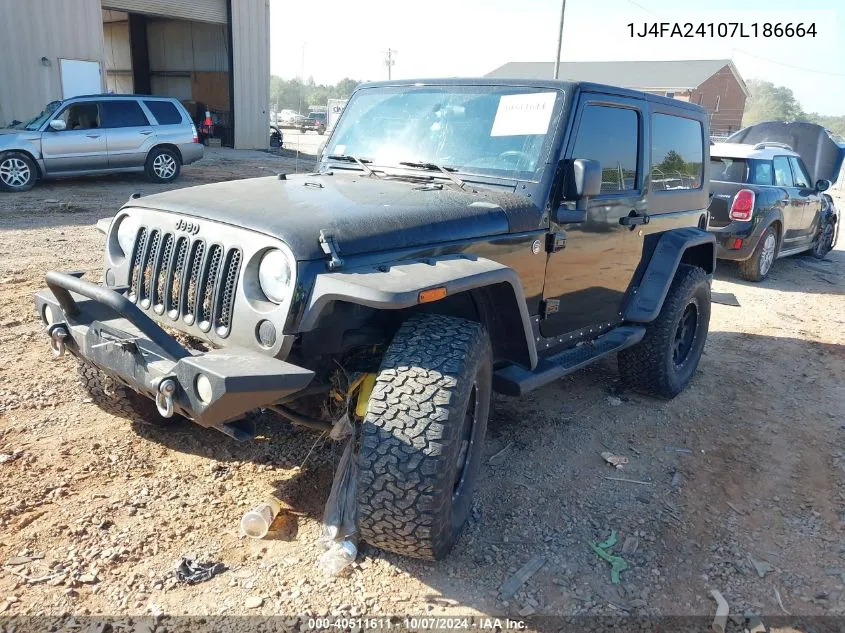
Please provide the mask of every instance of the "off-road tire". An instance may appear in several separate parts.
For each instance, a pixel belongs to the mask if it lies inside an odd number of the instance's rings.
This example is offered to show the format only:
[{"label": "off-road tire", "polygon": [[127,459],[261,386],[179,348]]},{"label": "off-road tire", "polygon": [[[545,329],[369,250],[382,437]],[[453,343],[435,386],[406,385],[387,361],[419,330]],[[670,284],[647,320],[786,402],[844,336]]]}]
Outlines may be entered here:
[{"label": "off-road tire", "polygon": [[[0,153],[0,169],[9,169],[15,171],[8,173],[25,174],[27,178],[19,184],[12,182],[7,182],[0,176],[0,190],[10,192],[20,192],[27,191],[33,188],[36,183],[38,176],[38,170],[36,164],[27,154],[20,152],[8,152],[4,153]],[[16,182],[18,177],[13,177]]]},{"label": "off-road tire", "polygon": [[[769,226],[761,236],[757,244],[751,257],[746,260],[738,261],[738,270],[741,277],[746,280],[756,282],[764,280],[771,270],[777,257],[777,252],[779,247],[778,240],[778,234],[774,227]],[[760,269],[764,250],[764,246],[769,235],[773,235],[775,242],[775,250],[772,260],[764,270]]]},{"label": "off-road tire", "polygon": [[[173,181],[180,175],[181,169],[181,159],[178,153],[171,149],[166,147],[156,147],[149,152],[145,164],[145,173],[148,179],[157,183],[168,183]],[[160,167],[156,166],[158,160],[166,161],[167,165],[172,167],[172,171],[162,172]]]},{"label": "off-road tire", "polygon": [[[658,317],[647,326],[645,337],[637,344],[618,353],[618,369],[623,382],[632,389],[667,399],[675,397],[687,386],[698,365],[708,333],[711,308],[711,296],[710,285],[705,271],[699,267],[681,264],[676,273]],[[688,306],[693,306],[697,314],[694,332],[688,351],[680,364],[676,364],[674,357],[676,337],[682,319]]]},{"label": "off-road tire", "polygon": [[[372,545],[407,556],[425,559],[439,559],[446,555],[457,539],[471,509],[473,492],[484,454],[484,443],[491,396],[492,356],[490,340],[484,328],[476,322],[440,315],[416,315],[402,325],[385,353],[363,424],[358,459],[359,472],[357,493],[360,535]],[[470,408],[476,413],[470,432],[465,434],[464,416]],[[467,456],[462,469],[459,463],[461,453]]]},{"label": "off-road tire", "polygon": [[77,366],[78,379],[82,387],[96,405],[107,413],[130,420],[134,423],[153,426],[166,426],[182,419],[177,413],[170,418],[165,418],[160,415],[153,401],[118,383],[97,368],[82,361],[78,361]]}]

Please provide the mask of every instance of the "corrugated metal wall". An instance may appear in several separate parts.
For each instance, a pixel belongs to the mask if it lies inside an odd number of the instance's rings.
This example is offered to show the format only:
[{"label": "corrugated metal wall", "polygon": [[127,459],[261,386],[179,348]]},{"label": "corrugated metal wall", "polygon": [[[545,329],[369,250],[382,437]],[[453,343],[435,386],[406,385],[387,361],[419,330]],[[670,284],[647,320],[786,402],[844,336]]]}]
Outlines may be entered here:
[{"label": "corrugated metal wall", "polygon": [[[104,66],[103,52],[104,47],[101,0],[25,0],[0,0],[0,40],[2,47],[0,58],[0,126],[14,119],[25,120],[34,116],[50,101],[62,98],[59,58],[95,61]],[[48,65],[42,64],[42,57],[46,58]]]},{"label": "corrugated metal wall", "polygon": [[232,24],[233,54],[235,147],[245,149],[267,149],[269,142],[268,136],[269,124],[269,61],[270,56],[269,33],[269,0],[231,0],[232,8]]},{"label": "corrugated metal wall", "polygon": [[102,4],[104,9],[113,9],[160,16],[225,24],[227,20],[226,1],[222,0],[103,0]]}]

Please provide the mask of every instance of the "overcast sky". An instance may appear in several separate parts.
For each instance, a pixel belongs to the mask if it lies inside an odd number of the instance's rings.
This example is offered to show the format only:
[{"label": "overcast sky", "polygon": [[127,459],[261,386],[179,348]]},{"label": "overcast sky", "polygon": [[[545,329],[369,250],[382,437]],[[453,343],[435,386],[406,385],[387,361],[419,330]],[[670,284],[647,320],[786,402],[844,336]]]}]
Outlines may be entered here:
[{"label": "overcast sky", "polygon": [[[396,50],[393,78],[480,76],[509,61],[552,61],[555,55],[561,0],[363,0],[323,0],[295,3],[291,0],[271,0],[271,72],[286,78],[313,76],[318,83],[333,83],[345,77],[364,80],[386,79],[385,53],[390,48]],[[845,4],[840,0],[703,0],[695,3],[672,0],[567,0],[562,61],[690,59],[732,59],[744,78],[760,78],[791,88],[806,111],[845,116]],[[747,24],[769,22],[816,23],[816,38],[726,39],[631,38],[627,24],[633,21],[640,30],[643,22],[740,22]],[[686,4],[699,9],[678,9]]]}]

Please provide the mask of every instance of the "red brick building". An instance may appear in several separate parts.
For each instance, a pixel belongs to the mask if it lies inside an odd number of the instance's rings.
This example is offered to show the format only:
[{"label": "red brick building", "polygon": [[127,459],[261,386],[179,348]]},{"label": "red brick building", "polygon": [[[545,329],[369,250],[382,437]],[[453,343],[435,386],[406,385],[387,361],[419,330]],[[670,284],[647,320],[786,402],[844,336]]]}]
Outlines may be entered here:
[{"label": "red brick building", "polygon": [[[725,136],[740,129],[748,89],[731,60],[714,60],[630,61],[592,62],[561,62],[560,79],[594,82],[620,86],[672,97],[701,105],[710,113],[712,136]],[[487,77],[523,79],[551,78],[554,74],[554,62],[510,62],[488,73]]]}]

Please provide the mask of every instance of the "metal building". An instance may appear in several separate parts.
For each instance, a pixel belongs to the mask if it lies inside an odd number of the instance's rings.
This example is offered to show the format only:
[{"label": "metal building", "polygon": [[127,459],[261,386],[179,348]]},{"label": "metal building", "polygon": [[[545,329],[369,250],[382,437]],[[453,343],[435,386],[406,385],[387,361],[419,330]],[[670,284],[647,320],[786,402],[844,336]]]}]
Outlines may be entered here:
[{"label": "metal building", "polygon": [[263,149],[268,146],[269,112],[269,0],[0,0],[0,41],[4,43],[0,61],[0,126],[34,117],[50,102],[75,95],[104,92],[153,94],[179,97],[194,117],[202,118],[206,109],[214,113],[215,133],[228,146]]}]

